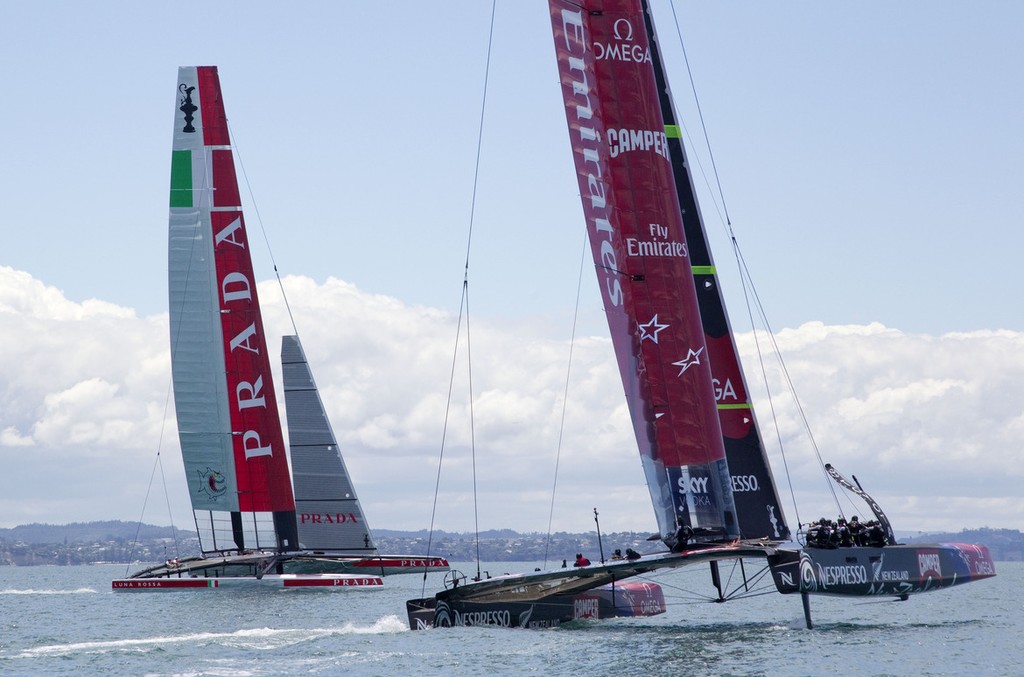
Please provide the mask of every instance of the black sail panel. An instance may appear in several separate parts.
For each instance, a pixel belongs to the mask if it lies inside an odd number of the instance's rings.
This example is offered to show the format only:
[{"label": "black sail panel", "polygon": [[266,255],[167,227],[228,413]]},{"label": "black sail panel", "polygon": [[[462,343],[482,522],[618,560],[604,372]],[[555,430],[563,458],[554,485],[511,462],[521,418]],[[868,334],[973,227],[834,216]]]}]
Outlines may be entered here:
[{"label": "black sail panel", "polygon": [[791,533],[787,526],[743,374],[693,185],[681,132],[666,77],[648,2],[643,0],[645,19],[657,83],[686,241],[688,245],[701,318],[710,359],[720,420],[740,530],[744,538],[787,539]]}]

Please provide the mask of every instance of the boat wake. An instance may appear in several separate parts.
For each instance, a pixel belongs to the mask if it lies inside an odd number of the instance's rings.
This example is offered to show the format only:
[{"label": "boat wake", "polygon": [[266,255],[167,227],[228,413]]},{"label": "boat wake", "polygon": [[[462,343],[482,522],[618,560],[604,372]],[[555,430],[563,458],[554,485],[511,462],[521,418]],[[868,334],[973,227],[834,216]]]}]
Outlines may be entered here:
[{"label": "boat wake", "polygon": [[254,628],[221,633],[206,632],[138,638],[45,645],[24,650],[19,656],[23,658],[65,656],[84,654],[100,654],[118,652],[142,652],[159,649],[173,645],[187,644],[192,646],[217,645],[238,649],[253,650],[275,649],[331,637],[347,635],[376,635],[409,632],[404,620],[396,615],[386,615],[368,626],[349,622],[337,628]]},{"label": "boat wake", "polygon": [[59,595],[82,594],[91,594],[99,592],[92,588],[85,587],[71,590],[63,589],[8,589],[0,590],[0,595]]}]

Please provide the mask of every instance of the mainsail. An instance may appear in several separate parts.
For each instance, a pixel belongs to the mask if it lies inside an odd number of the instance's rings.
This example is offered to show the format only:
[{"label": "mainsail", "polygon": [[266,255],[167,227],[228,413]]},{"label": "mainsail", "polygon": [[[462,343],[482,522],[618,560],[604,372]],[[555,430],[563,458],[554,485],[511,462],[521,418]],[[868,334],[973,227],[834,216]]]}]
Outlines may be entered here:
[{"label": "mainsail", "polygon": [[294,500],[240,199],[218,74],[216,67],[181,67],[178,76],[171,177],[169,247],[169,298],[173,382],[179,435],[192,504],[204,552],[266,547],[293,550],[298,547]]},{"label": "mainsail", "polygon": [[679,204],[643,14],[639,0],[606,0],[581,3],[553,0],[550,5],[557,59],[577,174],[597,274],[625,392],[662,539],[672,548],[683,547],[691,529],[698,540],[734,539],[740,534],[718,409],[713,397],[714,381],[691,268],[690,251]]},{"label": "mainsail", "polygon": [[648,0],[641,0],[647,33],[650,37],[650,56],[657,84],[669,155],[672,164],[693,277],[715,389],[715,393],[741,533],[744,538],[787,539],[790,535],[758,426],[743,373],[694,188],[679,123],[661,57],[653,18],[648,8]]},{"label": "mainsail", "polygon": [[348,553],[373,552],[375,547],[362,510],[298,337],[284,336],[282,346],[282,360],[285,401],[298,521],[299,543],[303,549],[319,551],[344,551]]}]

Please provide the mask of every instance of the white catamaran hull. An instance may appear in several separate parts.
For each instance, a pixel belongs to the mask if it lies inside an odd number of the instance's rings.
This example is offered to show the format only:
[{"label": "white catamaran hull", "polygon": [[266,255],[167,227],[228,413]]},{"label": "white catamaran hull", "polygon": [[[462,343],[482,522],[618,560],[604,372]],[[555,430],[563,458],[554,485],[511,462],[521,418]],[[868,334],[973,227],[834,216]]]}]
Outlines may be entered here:
[{"label": "white catamaran hull", "polygon": [[381,576],[369,575],[328,574],[312,575],[288,574],[269,574],[262,577],[248,576],[220,577],[203,578],[197,577],[169,578],[137,578],[119,579],[112,581],[112,590],[118,592],[127,592],[174,591],[204,589],[307,589],[328,590],[377,589],[384,585]]}]

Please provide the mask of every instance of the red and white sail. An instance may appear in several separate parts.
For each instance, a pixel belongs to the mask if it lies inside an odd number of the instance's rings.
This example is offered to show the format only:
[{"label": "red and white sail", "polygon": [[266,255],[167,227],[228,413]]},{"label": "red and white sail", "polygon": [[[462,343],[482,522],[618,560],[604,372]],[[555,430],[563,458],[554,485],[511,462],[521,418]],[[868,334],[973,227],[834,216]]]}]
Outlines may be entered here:
[{"label": "red and white sail", "polygon": [[[213,67],[181,67],[176,85],[170,200],[169,258],[169,299],[173,381],[179,434],[191,499],[206,551],[261,546],[246,534],[258,533],[261,538],[276,536],[276,547],[296,548],[294,500],[257,293],[217,69]],[[260,526],[266,519],[274,528]]]},{"label": "red and white sail", "polygon": [[728,539],[739,535],[708,354],[698,304],[640,0],[550,0],[551,18],[567,118],[582,200],[601,292],[641,456],[662,537],[671,546],[677,546],[676,533],[682,527]]}]

